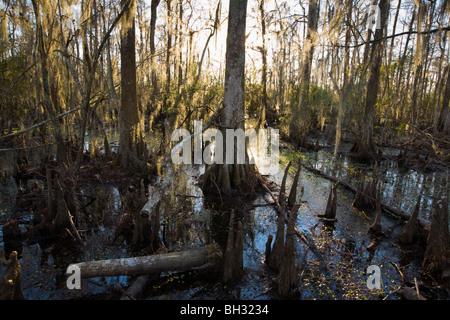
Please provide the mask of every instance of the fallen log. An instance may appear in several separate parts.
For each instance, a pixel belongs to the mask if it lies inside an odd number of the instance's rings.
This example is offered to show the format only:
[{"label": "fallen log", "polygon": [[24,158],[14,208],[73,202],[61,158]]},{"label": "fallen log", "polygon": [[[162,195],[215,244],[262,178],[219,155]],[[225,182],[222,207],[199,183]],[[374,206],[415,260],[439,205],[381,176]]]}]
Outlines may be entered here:
[{"label": "fallen log", "polygon": [[164,254],[160,254],[127,258],[114,259],[84,262],[73,265],[80,269],[80,274],[81,278],[87,278],[109,276],[118,276],[122,275],[129,276],[171,271],[189,271],[201,269],[205,264],[209,264],[213,265],[218,263],[218,259],[221,255],[220,250],[217,245],[213,244],[212,245],[196,248],[189,250]]},{"label": "fallen log", "polygon": [[[329,180],[333,181],[354,192],[355,193],[357,192],[357,188],[348,183],[337,178],[329,175],[325,173],[318,169],[302,164],[303,167],[309,171],[313,172]],[[393,207],[383,202],[380,201],[381,209],[402,219],[407,221],[410,218],[410,214],[399,209]],[[417,219],[420,226],[426,230],[430,227],[430,223],[422,220],[423,219]]]}]

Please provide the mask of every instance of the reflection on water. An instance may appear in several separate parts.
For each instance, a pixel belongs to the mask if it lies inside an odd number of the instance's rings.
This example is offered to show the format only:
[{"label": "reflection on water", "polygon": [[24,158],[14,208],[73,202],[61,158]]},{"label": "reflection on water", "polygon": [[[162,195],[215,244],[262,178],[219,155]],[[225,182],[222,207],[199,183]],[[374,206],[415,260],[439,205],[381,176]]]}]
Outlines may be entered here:
[{"label": "reflection on water", "polygon": [[[440,184],[446,173],[442,171],[426,172],[415,169],[410,169],[398,167],[395,161],[386,160],[377,163],[377,170],[381,183],[382,201],[394,207],[407,212],[412,212],[419,194],[422,193],[419,217],[424,220],[429,220],[431,217],[433,197],[438,194],[441,188]],[[326,148],[314,153],[306,153],[307,158],[313,163],[314,167],[328,174],[343,180],[355,186],[359,180],[365,176],[370,176],[373,170],[373,166],[364,165],[353,162],[349,157],[343,155],[339,155],[337,161],[334,159],[332,154]],[[354,174],[359,170],[363,175]],[[391,149],[390,154],[395,152]]]},{"label": "reflection on water", "polygon": [[[358,290],[365,287],[365,268],[371,264],[382,265],[382,279],[387,293],[401,284],[397,272],[390,262],[405,266],[405,272],[416,272],[418,267],[387,241],[381,243],[373,254],[365,250],[372,240],[366,231],[373,221],[373,211],[362,213],[352,207],[353,193],[338,187],[337,222],[333,228],[327,228],[316,216],[324,211],[331,182],[319,176],[302,170],[299,185],[304,186],[303,204],[298,213],[297,228],[312,237],[327,260],[330,269],[342,279],[332,280],[326,288],[305,277],[301,278],[301,298],[332,298],[336,295]],[[125,191],[118,186],[106,185],[85,186],[79,189],[81,205],[86,207],[76,221],[77,226],[86,242],[86,246],[76,254],[65,255],[34,244],[24,246],[21,261],[25,297],[37,299],[66,299],[93,295],[117,290],[119,284],[127,287],[129,277],[108,277],[83,283],[82,292],[70,291],[65,287],[65,268],[73,262],[124,257],[135,254],[128,251],[126,243],[114,243],[114,234],[123,211],[123,196]],[[177,166],[160,208],[161,236],[169,250],[173,251],[192,246],[203,245],[212,241],[214,232],[221,232],[212,222],[215,211],[205,207],[202,190],[196,183],[204,170],[204,165]],[[255,200],[244,216],[244,268],[246,273],[236,287],[233,297],[244,299],[266,299],[276,297],[270,289],[273,284],[274,275],[269,272],[263,263],[267,236],[276,234],[277,220],[276,210],[268,204],[272,202],[270,195],[261,194]],[[422,191],[420,215],[423,220],[430,218],[432,199],[439,190],[444,172],[424,172],[399,168],[393,161],[382,161],[377,167],[382,185],[383,201],[410,213],[418,195]],[[304,154],[316,168],[355,185],[362,175],[354,175],[357,171],[370,176],[372,167],[358,164],[343,155],[334,160],[331,153],[324,149],[318,152]],[[14,211],[18,185],[13,178],[9,177],[0,181],[0,222],[6,221]],[[214,290],[223,291],[223,284],[209,291],[195,283],[187,290],[178,292],[177,297],[185,299],[214,298]],[[305,271],[305,267],[318,260],[300,240],[296,239],[295,251],[300,275]],[[287,160],[282,156],[279,173],[270,177],[279,187]],[[388,217],[382,216],[382,228],[390,228],[397,223]],[[287,190],[290,190],[295,171],[292,167],[287,183]],[[24,219],[21,226],[25,229],[29,220]],[[0,262],[0,276],[4,271],[4,264]],[[3,246],[2,236],[0,232],[0,250]],[[92,204],[87,204],[92,197],[96,199]]]}]

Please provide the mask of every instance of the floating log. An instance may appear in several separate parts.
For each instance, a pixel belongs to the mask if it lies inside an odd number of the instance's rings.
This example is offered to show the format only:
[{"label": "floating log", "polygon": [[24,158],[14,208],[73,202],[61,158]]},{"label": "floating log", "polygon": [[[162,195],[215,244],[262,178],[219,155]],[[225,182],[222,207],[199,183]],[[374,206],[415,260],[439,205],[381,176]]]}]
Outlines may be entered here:
[{"label": "floating log", "polygon": [[214,244],[210,245],[189,250],[164,254],[160,254],[127,258],[92,261],[75,264],[80,270],[81,278],[87,278],[107,276],[134,275],[138,275],[171,271],[188,271],[201,269],[206,264],[214,265],[217,261],[216,257],[220,257],[220,249]]}]

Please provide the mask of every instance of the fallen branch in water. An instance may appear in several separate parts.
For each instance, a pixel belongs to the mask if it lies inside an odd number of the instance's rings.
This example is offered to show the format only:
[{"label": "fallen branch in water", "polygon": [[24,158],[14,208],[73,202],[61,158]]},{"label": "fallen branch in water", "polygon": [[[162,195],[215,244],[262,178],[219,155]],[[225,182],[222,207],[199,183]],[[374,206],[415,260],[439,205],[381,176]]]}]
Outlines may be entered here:
[{"label": "fallen branch in water", "polygon": [[[302,164],[303,167],[309,171],[313,172],[329,180],[333,181],[354,192],[355,193],[357,192],[357,188],[344,181],[338,179],[338,178],[331,176],[320,170],[306,165]],[[384,211],[399,217],[404,220],[409,220],[410,214],[399,209],[393,207],[383,202],[380,201],[381,207]],[[430,224],[418,218],[418,224],[426,230],[429,228]]]}]

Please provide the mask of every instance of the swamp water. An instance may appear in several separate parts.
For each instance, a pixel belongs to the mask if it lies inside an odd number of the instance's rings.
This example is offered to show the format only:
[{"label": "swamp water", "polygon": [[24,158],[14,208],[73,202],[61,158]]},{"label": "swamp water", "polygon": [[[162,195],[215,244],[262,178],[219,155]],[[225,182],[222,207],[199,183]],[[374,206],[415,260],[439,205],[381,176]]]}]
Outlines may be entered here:
[{"label": "swamp water", "polygon": [[[331,227],[324,224],[316,215],[324,212],[331,182],[302,168],[299,184],[304,186],[303,204],[299,211],[296,227],[313,239],[325,260],[329,272],[326,276],[320,271],[318,259],[300,239],[296,238],[296,264],[299,276],[299,292],[293,298],[300,299],[379,299],[403,284],[395,266],[401,268],[408,280],[419,279],[421,258],[418,252],[401,250],[394,239],[401,229],[397,219],[383,213],[382,220],[382,230],[392,229],[392,236],[385,239],[371,252],[366,250],[372,240],[367,232],[376,214],[370,210],[362,212],[352,207],[354,193],[338,186],[337,222]],[[107,277],[82,280],[82,290],[67,290],[65,272],[68,265],[76,262],[133,256],[126,243],[114,241],[115,231],[124,210],[122,201],[127,188],[111,185],[98,184],[79,188],[83,195],[97,198],[84,213],[84,223],[78,227],[86,245],[76,250],[56,250],[52,247],[23,243],[19,261],[21,267],[22,285],[26,299],[63,299],[84,298],[115,299],[120,297],[124,289],[133,282],[131,277]],[[144,294],[143,299],[280,299],[272,287],[276,275],[264,265],[266,242],[269,234],[276,235],[277,211],[269,204],[274,200],[267,194],[260,194],[249,207],[243,219],[244,233],[244,276],[237,284],[224,284],[218,279],[211,281],[198,272],[175,273],[164,273],[152,283]],[[160,235],[170,252],[208,243],[227,227],[218,225],[214,210],[205,207],[201,189],[195,183],[204,168],[195,165],[177,169],[162,208]],[[379,163],[378,169],[382,172],[382,196],[384,201],[410,213],[422,184],[424,184],[420,217],[426,219],[430,218],[432,197],[439,188],[439,184],[444,172],[424,172],[399,169],[390,160]],[[371,168],[354,163],[346,155],[334,160],[326,148],[318,152],[305,153],[301,156],[315,167],[354,184],[353,171],[371,172]],[[31,225],[31,212],[14,213],[18,185],[12,177],[4,177],[0,184],[0,222],[2,226],[8,218],[19,217],[23,231]],[[377,265],[381,268],[382,285],[380,290],[369,290],[366,285],[367,277],[366,270],[369,265]],[[288,159],[298,158],[298,154],[282,147],[279,174],[269,177],[276,187],[280,185]],[[0,275],[4,274],[3,236],[0,232]],[[290,190],[295,171],[292,167],[287,182],[287,190]]]}]

